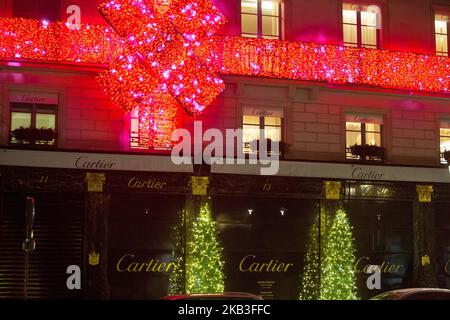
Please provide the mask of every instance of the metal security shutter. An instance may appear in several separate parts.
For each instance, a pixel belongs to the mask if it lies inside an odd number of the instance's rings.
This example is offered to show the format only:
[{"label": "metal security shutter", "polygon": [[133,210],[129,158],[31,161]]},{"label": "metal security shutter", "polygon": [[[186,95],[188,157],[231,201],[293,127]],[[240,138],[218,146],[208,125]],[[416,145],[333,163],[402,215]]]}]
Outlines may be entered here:
[{"label": "metal security shutter", "polygon": [[[81,290],[68,290],[66,286],[67,275],[66,270],[68,265],[79,265],[83,270],[84,228],[84,204],[82,195],[64,194],[29,194],[35,198],[36,208],[36,214],[34,228],[34,237],[36,241],[36,250],[30,254],[29,267],[28,298],[33,299],[64,299],[81,298]],[[22,242],[25,236],[25,207],[27,194],[19,193],[2,193],[2,205],[0,213],[0,298],[24,299],[25,254],[22,250]]]}]

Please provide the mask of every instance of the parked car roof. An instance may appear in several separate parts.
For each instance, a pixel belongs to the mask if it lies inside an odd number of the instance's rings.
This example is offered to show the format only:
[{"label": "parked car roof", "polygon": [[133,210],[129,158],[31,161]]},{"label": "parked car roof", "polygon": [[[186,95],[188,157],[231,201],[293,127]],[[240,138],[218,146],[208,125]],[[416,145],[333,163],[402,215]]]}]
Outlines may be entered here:
[{"label": "parked car roof", "polygon": [[371,300],[450,300],[450,290],[446,289],[436,288],[409,288],[405,289],[401,289],[388,291],[380,294],[371,298]]},{"label": "parked car roof", "polygon": [[262,300],[262,297],[250,293],[236,292],[227,292],[225,293],[199,294],[172,295],[161,298],[163,300]]}]

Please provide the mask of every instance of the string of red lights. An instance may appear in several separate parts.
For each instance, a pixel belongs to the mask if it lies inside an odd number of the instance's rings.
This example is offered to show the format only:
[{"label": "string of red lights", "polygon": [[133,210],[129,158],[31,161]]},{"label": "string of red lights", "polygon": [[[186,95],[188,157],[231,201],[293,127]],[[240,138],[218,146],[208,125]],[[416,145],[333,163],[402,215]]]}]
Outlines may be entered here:
[{"label": "string of red lights", "polygon": [[429,92],[448,92],[450,88],[450,58],[411,53],[286,41],[214,36],[216,32],[226,20],[210,0],[173,0],[161,6],[143,0],[110,0],[100,6],[100,12],[111,26],[84,25],[74,30],[60,22],[52,23],[37,20],[0,18],[0,59],[18,59],[85,64],[101,64],[109,67],[99,75],[99,82],[114,102],[128,112],[139,107],[139,144],[142,148],[171,146],[171,133],[175,127],[178,107],[183,107],[189,114],[200,114],[224,90],[224,84],[217,74],[244,75],[299,80],[320,81],[331,83],[366,85],[387,88]]}]

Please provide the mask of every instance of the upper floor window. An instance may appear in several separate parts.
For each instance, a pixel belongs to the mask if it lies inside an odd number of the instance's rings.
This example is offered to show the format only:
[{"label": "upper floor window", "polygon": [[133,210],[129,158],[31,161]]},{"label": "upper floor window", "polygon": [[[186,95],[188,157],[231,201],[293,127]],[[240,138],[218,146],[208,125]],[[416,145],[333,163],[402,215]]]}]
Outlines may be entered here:
[{"label": "upper floor window", "polygon": [[444,152],[449,151],[450,151],[450,120],[441,120],[440,123],[440,145],[441,163],[446,164],[447,162],[444,157]]},{"label": "upper floor window", "polygon": [[56,143],[56,119],[57,105],[11,102],[11,133],[10,142],[11,144],[32,145],[49,145],[54,146]]},{"label": "upper floor window", "polygon": [[379,115],[365,114],[346,114],[346,149],[347,159],[356,160],[383,160],[384,154],[382,147],[382,141],[383,117]]},{"label": "upper floor window", "polygon": [[131,111],[131,119],[130,138],[130,148],[133,149],[138,149],[139,147],[139,107],[137,107]]},{"label": "upper floor window", "polygon": [[[244,108],[243,117],[243,150],[246,154],[258,152],[259,151],[252,148],[252,141],[254,146],[258,146],[261,138],[261,132],[264,132],[265,139],[281,143],[283,140],[283,114],[282,110],[270,109],[266,109],[262,110],[257,108],[252,108]],[[282,147],[280,144],[280,152],[283,153]]]},{"label": "upper floor window", "polygon": [[450,26],[450,15],[435,14],[435,36],[436,54],[439,56],[449,56],[449,46],[450,44],[448,35]]},{"label": "upper floor window", "polygon": [[280,0],[241,0],[241,34],[243,37],[273,39],[281,39],[281,7]]},{"label": "upper floor window", "polygon": [[344,3],[343,6],[343,41],[345,46],[356,47],[374,48],[379,48],[380,44],[381,13],[381,12],[378,6],[363,6],[354,4]]},{"label": "upper floor window", "polygon": [[60,2],[62,1],[56,0],[14,0],[12,10],[13,8],[13,17],[24,18],[37,19],[42,20],[55,21],[60,18]]}]

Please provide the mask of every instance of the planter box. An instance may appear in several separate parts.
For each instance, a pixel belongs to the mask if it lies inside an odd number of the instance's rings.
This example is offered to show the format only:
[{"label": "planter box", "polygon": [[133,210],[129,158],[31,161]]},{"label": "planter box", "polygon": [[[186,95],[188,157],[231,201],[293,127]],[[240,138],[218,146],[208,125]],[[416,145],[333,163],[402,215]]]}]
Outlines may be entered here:
[{"label": "planter box", "polygon": [[361,160],[384,160],[385,150],[383,147],[368,145],[355,145],[350,148],[351,152],[354,156],[358,156]]}]

